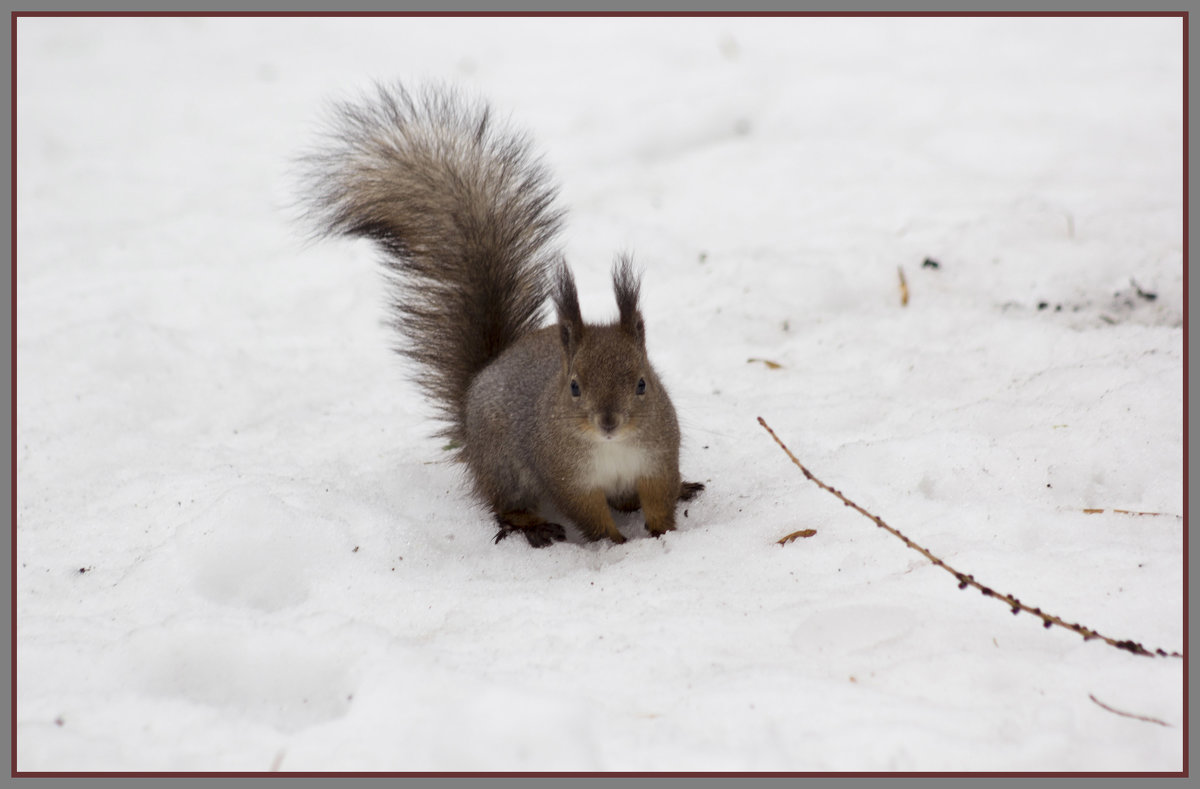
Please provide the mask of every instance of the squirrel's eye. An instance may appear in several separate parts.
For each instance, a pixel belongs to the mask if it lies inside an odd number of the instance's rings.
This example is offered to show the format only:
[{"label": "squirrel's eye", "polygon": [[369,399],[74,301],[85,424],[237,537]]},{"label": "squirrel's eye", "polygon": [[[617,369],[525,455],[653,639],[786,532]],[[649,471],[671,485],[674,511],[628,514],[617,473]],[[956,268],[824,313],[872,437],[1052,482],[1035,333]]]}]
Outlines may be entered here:
[{"label": "squirrel's eye", "polygon": [[581,389],[579,384],[577,380],[571,380],[570,385],[570,390],[572,396],[577,398],[581,396]]},{"label": "squirrel's eye", "polygon": [[644,378],[640,378],[638,382],[636,388],[636,394],[641,395],[645,394],[646,388],[646,383]]}]

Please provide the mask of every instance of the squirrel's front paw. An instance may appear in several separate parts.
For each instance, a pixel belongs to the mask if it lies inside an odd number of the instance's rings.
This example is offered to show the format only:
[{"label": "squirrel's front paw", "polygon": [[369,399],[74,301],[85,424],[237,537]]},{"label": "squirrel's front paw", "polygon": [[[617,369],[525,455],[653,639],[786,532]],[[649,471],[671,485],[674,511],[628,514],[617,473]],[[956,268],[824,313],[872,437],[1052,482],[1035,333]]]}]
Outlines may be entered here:
[{"label": "squirrel's front paw", "polygon": [[675,523],[664,524],[653,527],[647,522],[646,527],[647,532],[656,538],[660,537],[668,531],[672,531],[676,529]]}]

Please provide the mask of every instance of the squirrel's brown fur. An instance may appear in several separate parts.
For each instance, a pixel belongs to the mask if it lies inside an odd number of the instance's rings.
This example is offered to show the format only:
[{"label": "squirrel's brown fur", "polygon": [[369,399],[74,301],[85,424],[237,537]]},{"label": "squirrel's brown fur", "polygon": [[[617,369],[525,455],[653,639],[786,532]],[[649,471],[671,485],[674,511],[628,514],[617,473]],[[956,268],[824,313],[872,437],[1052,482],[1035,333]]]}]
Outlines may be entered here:
[{"label": "squirrel's brown fur", "polygon": [[[490,508],[500,526],[496,541],[518,530],[536,547],[566,538],[564,529],[547,518],[555,510],[576,524],[587,538],[624,542],[609,509],[643,510],[648,531],[657,536],[674,528],[675,502],[696,495],[704,486],[681,482],[678,468],[679,432],[673,405],[646,356],[644,323],[638,307],[640,283],[628,258],[620,257],[612,272],[620,319],[611,325],[584,324],[573,278],[553,243],[563,215],[554,205],[557,191],[524,137],[496,127],[487,105],[466,103],[450,90],[430,88],[416,96],[400,87],[381,87],[371,102],[339,105],[328,145],[304,159],[308,205],[321,233],[368,237],[380,245],[391,280],[393,323],[405,340],[399,349],[423,366],[419,382],[442,411],[447,436],[468,468],[477,497]],[[552,297],[559,324],[538,329],[546,297]]]}]

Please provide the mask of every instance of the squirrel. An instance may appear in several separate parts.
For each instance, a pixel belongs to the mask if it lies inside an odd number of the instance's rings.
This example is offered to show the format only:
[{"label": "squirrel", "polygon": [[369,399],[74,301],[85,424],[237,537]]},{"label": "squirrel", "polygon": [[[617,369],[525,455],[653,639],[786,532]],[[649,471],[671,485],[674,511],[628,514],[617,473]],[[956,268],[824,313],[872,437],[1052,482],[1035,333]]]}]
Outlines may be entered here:
[{"label": "squirrel", "polygon": [[[625,543],[610,510],[643,512],[647,532],[657,537],[675,528],[676,502],[693,499],[705,486],[680,479],[680,431],[671,399],[647,357],[645,325],[639,307],[640,279],[627,255],[617,257],[612,273],[619,318],[614,324],[591,324],[582,319],[574,277],[554,243],[563,219],[547,169],[532,152],[528,137],[497,125],[487,103],[466,101],[451,89],[433,86],[412,93],[401,86],[378,85],[374,99],[336,105],[331,133],[321,148],[301,159],[308,212],[319,235],[365,237],[378,244],[389,279],[391,322],[403,339],[397,350],[416,361],[422,371],[416,381],[435,404],[447,426],[440,432],[466,467],[477,499],[489,508],[499,527],[494,543],[517,531],[535,548],[567,539],[563,526],[548,519],[556,512],[575,524],[587,539]],[[552,299],[558,324],[539,327],[546,298]]]}]

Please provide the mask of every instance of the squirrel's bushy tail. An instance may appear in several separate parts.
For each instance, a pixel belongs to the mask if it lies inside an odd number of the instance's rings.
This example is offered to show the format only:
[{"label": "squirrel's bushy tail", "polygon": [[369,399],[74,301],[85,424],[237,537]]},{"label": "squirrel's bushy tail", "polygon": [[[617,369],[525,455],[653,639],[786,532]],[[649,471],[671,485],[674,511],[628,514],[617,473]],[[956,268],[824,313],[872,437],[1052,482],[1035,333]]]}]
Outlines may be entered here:
[{"label": "squirrel's bushy tail", "polygon": [[372,238],[382,248],[392,280],[391,299],[393,323],[404,339],[397,349],[425,366],[419,383],[441,408],[449,426],[442,434],[462,445],[466,394],[473,377],[515,340],[538,327],[550,285],[550,270],[560,256],[552,244],[563,214],[554,206],[557,190],[524,136],[497,127],[486,104],[466,102],[449,89],[429,88],[415,94],[397,86],[380,86],[373,100],[336,106],[334,126],[326,147],[302,159],[309,211],[322,233]]}]

